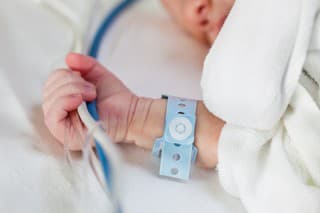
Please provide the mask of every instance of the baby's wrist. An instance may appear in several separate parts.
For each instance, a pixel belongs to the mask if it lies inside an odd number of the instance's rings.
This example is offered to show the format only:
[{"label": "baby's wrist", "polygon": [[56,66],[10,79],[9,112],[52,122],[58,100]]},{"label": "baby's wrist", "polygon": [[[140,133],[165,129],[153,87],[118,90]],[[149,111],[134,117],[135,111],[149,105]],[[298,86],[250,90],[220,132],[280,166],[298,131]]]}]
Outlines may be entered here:
[{"label": "baby's wrist", "polygon": [[[151,150],[156,139],[162,137],[164,128],[167,100],[162,99],[138,98],[132,118],[129,123],[128,132],[126,140],[142,148]],[[217,163],[217,149],[220,133],[225,123],[208,111],[202,101],[198,101],[196,115],[197,119],[196,123],[195,140],[195,145],[198,150],[197,162],[198,166],[206,168],[214,168]]]},{"label": "baby's wrist", "polygon": [[126,140],[129,141],[138,146],[145,149],[152,149],[155,139],[162,136],[163,132],[165,116],[166,108],[166,100],[160,99],[153,99],[149,98],[139,97],[135,105],[134,111],[132,116],[128,124],[128,130]]}]

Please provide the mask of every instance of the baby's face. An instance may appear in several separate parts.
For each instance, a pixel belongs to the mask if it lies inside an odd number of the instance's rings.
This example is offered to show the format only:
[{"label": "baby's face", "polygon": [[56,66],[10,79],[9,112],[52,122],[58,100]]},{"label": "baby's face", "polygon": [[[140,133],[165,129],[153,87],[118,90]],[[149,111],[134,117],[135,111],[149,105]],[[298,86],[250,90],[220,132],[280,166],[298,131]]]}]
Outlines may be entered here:
[{"label": "baby's face", "polygon": [[215,40],[219,32],[223,25],[225,20],[229,13],[233,5],[235,0],[162,0],[164,5],[170,14],[179,25],[194,37],[200,41],[208,44],[212,44]]}]

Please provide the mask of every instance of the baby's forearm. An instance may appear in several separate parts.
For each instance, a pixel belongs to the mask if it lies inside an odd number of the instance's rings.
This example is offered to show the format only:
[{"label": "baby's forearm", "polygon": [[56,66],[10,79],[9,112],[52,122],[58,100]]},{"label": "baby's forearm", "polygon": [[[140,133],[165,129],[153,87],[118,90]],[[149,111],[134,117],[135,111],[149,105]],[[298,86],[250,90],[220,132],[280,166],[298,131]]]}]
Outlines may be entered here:
[{"label": "baby's forearm", "polygon": [[[158,99],[140,98],[136,101],[134,112],[129,122],[129,126],[126,138],[127,141],[131,141],[138,146],[147,149],[152,149],[155,139],[160,137],[163,135],[166,110],[166,99]],[[195,136],[195,145],[198,149],[197,163],[200,167],[209,168],[215,168],[217,161],[217,146],[221,130],[224,126],[224,122],[209,112],[202,101],[198,101],[197,112],[197,118]]]}]

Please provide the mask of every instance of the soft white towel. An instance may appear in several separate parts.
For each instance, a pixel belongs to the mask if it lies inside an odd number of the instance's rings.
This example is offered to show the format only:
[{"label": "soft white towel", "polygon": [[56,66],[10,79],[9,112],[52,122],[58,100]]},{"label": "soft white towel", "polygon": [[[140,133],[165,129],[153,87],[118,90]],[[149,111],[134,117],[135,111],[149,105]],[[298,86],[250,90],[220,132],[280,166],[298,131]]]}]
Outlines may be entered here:
[{"label": "soft white towel", "polygon": [[[314,82],[314,87],[318,87],[319,65],[320,56],[319,51],[319,20],[320,2],[316,0],[273,0],[261,1],[237,0],[220,34],[207,57],[201,82],[204,100],[209,110],[216,115],[225,120],[226,124],[220,137],[218,154],[219,162],[218,168],[221,181],[227,191],[241,199],[249,212],[259,213],[268,212],[320,212],[320,112],[316,103],[317,97],[312,97],[299,82],[305,61],[308,78]],[[311,88],[309,84],[304,87]]]}]

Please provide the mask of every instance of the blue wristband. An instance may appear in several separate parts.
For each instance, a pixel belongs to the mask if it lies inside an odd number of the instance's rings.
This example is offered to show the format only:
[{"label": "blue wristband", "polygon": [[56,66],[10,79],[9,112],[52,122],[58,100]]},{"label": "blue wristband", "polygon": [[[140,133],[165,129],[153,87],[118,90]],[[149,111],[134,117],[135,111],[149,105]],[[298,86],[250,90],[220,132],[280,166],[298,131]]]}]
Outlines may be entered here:
[{"label": "blue wristband", "polygon": [[166,113],[164,133],[162,137],[157,139],[156,140],[152,151],[154,156],[161,157],[160,175],[184,180],[188,180],[190,176],[191,167],[196,158],[197,150],[194,145],[194,141],[196,118],[196,114],[197,102],[192,100],[183,99],[172,97],[167,97],[167,109]]}]

